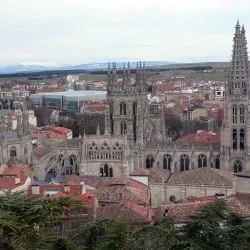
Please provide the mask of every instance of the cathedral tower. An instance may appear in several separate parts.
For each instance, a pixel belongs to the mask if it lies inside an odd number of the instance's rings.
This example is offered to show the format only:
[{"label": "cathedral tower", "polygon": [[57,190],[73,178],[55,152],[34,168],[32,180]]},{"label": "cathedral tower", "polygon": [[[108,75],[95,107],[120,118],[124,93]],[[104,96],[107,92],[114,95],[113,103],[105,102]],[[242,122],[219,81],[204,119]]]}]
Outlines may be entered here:
[{"label": "cathedral tower", "polygon": [[250,109],[249,104],[250,97],[248,71],[248,59],[247,44],[244,26],[240,27],[239,22],[236,23],[235,31],[232,57],[229,76],[226,87],[224,118],[224,123],[221,132],[221,161],[225,168],[230,171],[239,172],[250,169]]},{"label": "cathedral tower", "polygon": [[137,64],[135,79],[132,78],[131,73],[130,67],[129,63],[124,65],[122,76],[119,80],[116,69],[116,65],[117,64],[113,63],[111,68],[109,63],[108,70],[108,90],[107,97],[108,107],[106,111],[105,129],[106,133],[116,136],[121,135],[126,135],[128,140],[132,144],[143,144],[143,138],[144,118],[147,114],[148,107],[147,104],[147,85],[145,79],[145,64],[141,62]]}]

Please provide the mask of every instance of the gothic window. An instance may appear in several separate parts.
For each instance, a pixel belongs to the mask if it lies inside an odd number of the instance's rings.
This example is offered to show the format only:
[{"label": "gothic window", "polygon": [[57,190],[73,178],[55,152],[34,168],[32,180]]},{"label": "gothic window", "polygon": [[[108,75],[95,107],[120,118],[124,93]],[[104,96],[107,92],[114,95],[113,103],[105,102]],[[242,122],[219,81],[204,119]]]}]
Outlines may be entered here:
[{"label": "gothic window", "polygon": [[240,150],[244,150],[245,138],[244,129],[241,129],[240,132]]},{"label": "gothic window", "polygon": [[242,165],[241,161],[237,160],[234,164],[233,169],[235,173],[241,172],[242,170]]},{"label": "gothic window", "polygon": [[59,163],[61,167],[64,167],[64,162],[63,155],[59,155],[58,159],[58,163]]},{"label": "gothic window", "polygon": [[121,133],[122,135],[127,134],[127,126],[125,121],[122,121],[120,127],[121,125]]},{"label": "gothic window", "polygon": [[233,138],[233,150],[237,150],[237,130],[235,129],[233,129],[232,138],[233,136],[232,140]]},{"label": "gothic window", "polygon": [[235,104],[232,108],[232,120],[233,124],[237,124],[237,107]]},{"label": "gothic window", "polygon": [[120,115],[126,115],[127,111],[126,113],[127,110],[126,109],[126,103],[122,102],[120,104]]},{"label": "gothic window", "polygon": [[189,170],[189,159],[188,155],[184,154],[185,155],[181,155],[180,160],[180,171]]},{"label": "gothic window", "polygon": [[207,167],[207,159],[206,155],[202,154],[198,156],[198,168]]},{"label": "gothic window", "polygon": [[109,173],[109,169],[107,164],[105,164],[104,167],[104,176],[108,177]]},{"label": "gothic window", "polygon": [[111,168],[109,168],[109,177],[113,177],[113,169]]},{"label": "gothic window", "polygon": [[135,102],[137,101],[133,102],[133,114],[136,115],[137,113],[137,102]]},{"label": "gothic window", "polygon": [[76,163],[76,156],[75,155],[71,155],[69,158],[69,167],[68,165],[69,174],[76,173],[76,166],[77,168]]},{"label": "gothic window", "polygon": [[163,169],[167,169],[170,170],[171,168],[171,163],[172,159],[171,155],[167,154],[163,156]]},{"label": "gothic window", "polygon": [[153,168],[154,160],[154,159],[152,155],[148,155],[150,156],[147,156],[146,161],[146,168]]},{"label": "gothic window", "polygon": [[98,147],[93,141],[89,148],[89,152],[88,153],[89,159],[96,159],[97,155]]},{"label": "gothic window", "polygon": [[217,155],[215,159],[215,165],[216,169],[220,169],[220,155]]},{"label": "gothic window", "polygon": [[244,107],[242,104],[240,107],[240,123],[243,124],[244,124],[244,118],[245,116]]},{"label": "gothic window", "polygon": [[13,145],[10,149],[10,156],[11,158],[15,158],[17,154],[16,151],[16,147],[14,146]]},{"label": "gothic window", "polygon": [[103,168],[102,166],[100,169],[100,176],[103,177],[113,177],[113,171],[112,167],[109,167],[108,164],[105,164]]}]

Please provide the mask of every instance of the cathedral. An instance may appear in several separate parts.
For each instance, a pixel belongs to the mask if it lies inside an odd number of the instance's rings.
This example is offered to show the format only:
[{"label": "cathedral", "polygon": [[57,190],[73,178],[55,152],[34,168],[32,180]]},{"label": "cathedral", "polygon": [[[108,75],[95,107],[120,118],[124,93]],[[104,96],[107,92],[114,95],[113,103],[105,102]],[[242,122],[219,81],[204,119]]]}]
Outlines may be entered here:
[{"label": "cathedral", "polygon": [[238,172],[250,169],[250,122],[250,108],[248,108],[250,95],[248,76],[248,60],[247,45],[244,26],[240,27],[238,21],[235,30],[233,52],[230,73],[226,86],[224,122],[219,135],[210,131],[198,131],[187,140],[181,138],[173,143],[166,135],[165,130],[164,108],[160,103],[150,103],[147,96],[148,94],[144,63],[137,63],[136,73],[132,76],[129,64],[124,66],[122,81],[117,80],[118,76],[115,63],[108,66],[107,106],[105,116],[105,133],[100,135],[99,125],[95,135],[85,135],[81,138],[66,139],[58,144],[46,149],[38,148],[34,150],[32,160],[34,176],[40,179],[46,179],[47,173],[53,171],[58,176],[70,174],[112,177],[128,176],[136,168],[160,168],[167,169],[173,173],[196,168],[207,167],[224,169],[229,171]]},{"label": "cathedral", "polygon": [[15,111],[9,110],[1,110],[0,117],[0,166],[7,163],[10,164],[22,163],[30,165],[32,156],[31,157],[32,152],[31,137],[31,132],[32,128],[29,123],[29,118],[30,112],[24,107]]}]

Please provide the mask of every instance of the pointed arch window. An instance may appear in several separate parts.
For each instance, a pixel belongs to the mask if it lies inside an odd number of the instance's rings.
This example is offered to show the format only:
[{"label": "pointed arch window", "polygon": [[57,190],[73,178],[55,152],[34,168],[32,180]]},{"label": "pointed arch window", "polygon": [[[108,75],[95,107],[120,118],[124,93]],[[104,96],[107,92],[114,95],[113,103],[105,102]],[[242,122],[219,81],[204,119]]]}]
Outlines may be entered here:
[{"label": "pointed arch window", "polygon": [[10,149],[10,157],[15,158],[17,154],[16,151],[16,147],[14,146],[13,145]]},{"label": "pointed arch window", "polygon": [[122,102],[120,104],[120,115],[125,115],[127,114],[126,110],[127,112],[126,107],[126,103]]},{"label": "pointed arch window", "polygon": [[163,169],[167,169],[170,170],[171,169],[171,165],[172,159],[171,155],[167,154],[166,153],[163,157]]},{"label": "pointed arch window", "polygon": [[136,117],[137,111],[137,101],[134,101],[133,104],[133,115],[135,115]]},{"label": "pointed arch window", "polygon": [[109,171],[108,166],[106,163],[104,166],[104,176],[108,176],[109,175]]},{"label": "pointed arch window", "polygon": [[243,170],[241,161],[237,160],[234,164],[233,169],[234,173],[242,172],[242,170]]},{"label": "pointed arch window", "polygon": [[100,176],[103,177],[113,177],[113,171],[112,167],[109,167],[108,164],[105,164],[103,168],[102,166],[100,169]]},{"label": "pointed arch window", "polygon": [[233,150],[237,150],[237,140],[238,142],[237,137],[237,130],[235,129],[234,128],[232,132],[233,146]]},{"label": "pointed arch window", "polygon": [[147,156],[146,161],[146,168],[153,168],[154,160],[154,159],[152,155],[148,155],[150,156]]},{"label": "pointed arch window", "polygon": [[109,168],[109,177],[113,177],[113,169],[111,168]]},{"label": "pointed arch window", "polygon": [[206,155],[202,154],[198,156],[198,168],[207,167],[207,159]]},{"label": "pointed arch window", "polygon": [[245,134],[244,129],[241,129],[240,132],[240,150],[244,150],[245,144]]},{"label": "pointed arch window", "polygon": [[243,124],[244,124],[245,120],[245,109],[243,105],[241,105],[240,108],[240,123]]},{"label": "pointed arch window", "polygon": [[122,121],[120,126],[121,132],[122,136],[123,135],[127,134],[127,126],[125,121]]},{"label": "pointed arch window", "polygon": [[215,167],[216,169],[220,169],[220,155],[217,155],[215,159]]},{"label": "pointed arch window", "polygon": [[180,171],[189,170],[189,159],[188,155],[184,154],[185,155],[181,155],[180,158]]},{"label": "pointed arch window", "polygon": [[232,108],[232,120],[233,124],[237,124],[237,107],[235,104]]}]

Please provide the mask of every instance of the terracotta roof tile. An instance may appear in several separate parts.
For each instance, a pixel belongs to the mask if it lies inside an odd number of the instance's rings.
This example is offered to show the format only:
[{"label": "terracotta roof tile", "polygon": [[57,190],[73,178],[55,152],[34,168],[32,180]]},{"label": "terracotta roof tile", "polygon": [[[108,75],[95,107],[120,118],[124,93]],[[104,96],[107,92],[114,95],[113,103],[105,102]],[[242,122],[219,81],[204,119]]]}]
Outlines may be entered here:
[{"label": "terracotta roof tile", "polygon": [[152,219],[153,215],[153,211],[149,208],[142,205],[135,204],[130,202],[126,203],[101,203],[97,209],[97,219],[120,219],[134,223],[140,223],[150,222]]},{"label": "terracotta roof tile", "polygon": [[165,181],[168,177],[170,175],[170,171],[166,170],[167,169],[157,168],[152,168],[148,169],[142,168],[138,168],[131,172],[130,176],[148,176],[148,179],[150,183],[161,183]]},{"label": "terracotta roof tile", "polygon": [[198,131],[194,134],[189,134],[185,136],[182,137],[176,141],[177,144],[186,145],[194,144],[195,145],[205,145],[216,144],[220,144],[220,134],[218,133],[214,133],[210,131]]},{"label": "terracotta roof tile", "polygon": [[200,185],[216,187],[217,186],[222,186],[233,187],[233,174],[232,172],[211,168],[196,168],[198,169],[194,169],[181,172],[172,174],[167,182],[167,184],[172,185],[190,185],[195,186]]}]

